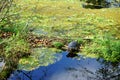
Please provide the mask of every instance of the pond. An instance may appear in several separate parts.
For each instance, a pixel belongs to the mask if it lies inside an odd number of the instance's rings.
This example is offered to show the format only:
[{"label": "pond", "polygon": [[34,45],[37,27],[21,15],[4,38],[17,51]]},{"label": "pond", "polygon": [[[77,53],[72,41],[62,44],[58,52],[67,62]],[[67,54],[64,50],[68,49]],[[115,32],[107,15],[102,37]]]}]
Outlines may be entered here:
[{"label": "pond", "polygon": [[54,55],[57,58],[54,58],[54,63],[50,64],[47,66],[40,66],[37,68],[30,71],[24,70],[17,70],[13,72],[15,73],[12,73],[8,80],[120,80],[120,64],[112,64],[111,62],[107,62],[102,59],[88,58],[85,57],[81,55],[77,55],[79,56],[72,58],[65,56],[69,53],[67,51],[63,51],[65,52],[58,53]]}]

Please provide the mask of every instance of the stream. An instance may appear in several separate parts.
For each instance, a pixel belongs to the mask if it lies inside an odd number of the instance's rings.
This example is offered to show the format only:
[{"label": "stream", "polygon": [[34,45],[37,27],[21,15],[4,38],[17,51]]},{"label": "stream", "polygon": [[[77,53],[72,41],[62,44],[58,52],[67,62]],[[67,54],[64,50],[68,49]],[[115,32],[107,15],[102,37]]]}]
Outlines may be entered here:
[{"label": "stream", "polygon": [[102,59],[88,58],[85,57],[81,55],[77,55],[79,56],[73,58],[67,57],[65,56],[69,53],[67,51],[63,51],[65,52],[58,53],[53,56],[57,57],[54,59],[54,63],[52,64],[47,65],[49,66],[40,66],[37,68],[29,71],[25,70],[17,70],[12,73],[8,80],[120,80],[120,64],[112,64],[111,62],[107,62]]}]

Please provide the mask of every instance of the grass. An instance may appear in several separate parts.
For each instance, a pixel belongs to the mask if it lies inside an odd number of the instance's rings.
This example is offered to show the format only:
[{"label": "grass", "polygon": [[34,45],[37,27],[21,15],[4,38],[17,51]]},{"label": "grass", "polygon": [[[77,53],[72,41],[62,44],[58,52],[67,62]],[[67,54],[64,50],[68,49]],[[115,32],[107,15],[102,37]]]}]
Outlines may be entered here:
[{"label": "grass", "polygon": [[20,35],[22,34],[17,33],[17,34],[10,37],[11,38],[3,39],[1,43],[0,41],[0,46],[3,46],[2,49],[0,49],[1,52],[0,55],[4,57],[5,61],[5,66],[2,71],[1,73],[0,71],[0,74],[1,80],[3,80],[7,77],[8,77],[11,72],[17,68],[17,65],[20,58],[24,56],[28,56],[30,52],[29,45],[25,39],[22,39],[24,38]]},{"label": "grass", "polygon": [[[5,66],[1,72],[0,73],[0,79],[2,80],[6,80],[10,73],[17,68],[17,65],[20,58],[24,56],[28,56],[30,52],[29,43],[27,41],[27,33],[28,29],[27,31],[28,22],[23,20],[21,22],[20,17],[20,16],[18,12],[19,11],[14,10],[16,11],[12,11],[16,8],[15,7],[11,7],[10,12],[8,14],[5,19],[0,22],[0,56],[4,57],[5,61]],[[9,14],[9,17],[7,17],[8,16]]]},{"label": "grass", "polygon": [[[23,14],[23,17],[27,17],[32,16],[31,19],[31,26],[43,29],[47,32],[49,36],[54,36],[65,37],[71,38],[71,36],[76,38],[77,37],[85,37],[90,35],[94,35],[97,32],[104,30],[102,29],[111,31],[111,28],[112,30],[114,25],[117,28],[116,26],[119,25],[119,21],[120,17],[119,18],[120,9],[103,9],[97,10],[85,9],[81,8],[81,4],[77,2],[71,3],[72,2],[56,1],[58,2],[44,1],[36,2],[36,4],[33,0],[31,4],[30,2],[26,3],[26,5],[30,4],[31,6],[22,7],[25,12],[21,13]],[[114,34],[118,33],[119,31],[116,30]],[[119,35],[116,36],[119,38]],[[69,8],[70,6],[70,10]],[[33,12],[32,10],[33,8]],[[113,31],[112,32],[113,34]]]},{"label": "grass", "polygon": [[[24,3],[24,0],[20,1],[16,1],[16,2],[19,6],[21,9],[21,16],[22,14],[21,20],[26,20],[30,18],[31,23],[30,26],[35,28],[37,29],[41,29],[47,33],[46,35],[50,37],[57,37],[65,39],[77,40],[81,39],[86,40],[89,39],[93,41],[92,49],[89,51],[99,52],[99,49],[97,51],[96,48],[97,44],[95,43],[94,43],[96,35],[98,40],[99,39],[102,40],[102,38],[105,34],[106,33],[110,33],[115,40],[118,39],[119,41],[120,37],[120,31],[119,33],[120,25],[120,20],[119,22],[120,16],[120,8],[112,8],[94,9],[85,9],[80,5],[84,2],[79,2],[78,0],[74,1],[73,0],[69,1],[65,0],[66,1],[53,1],[49,0],[45,1],[39,0],[41,1],[35,0],[31,0],[33,1],[28,0],[25,2]],[[80,50],[84,52],[83,53],[92,55],[91,52],[87,52],[87,48],[86,47],[90,45],[90,43],[86,45],[83,45],[84,50]],[[103,45],[99,46],[101,47],[97,47],[101,49]],[[93,57],[94,55],[98,56],[99,55],[94,54]],[[82,42],[86,43],[86,41],[84,41]],[[82,40],[80,40],[81,43]],[[86,52],[88,53],[85,53]]]}]

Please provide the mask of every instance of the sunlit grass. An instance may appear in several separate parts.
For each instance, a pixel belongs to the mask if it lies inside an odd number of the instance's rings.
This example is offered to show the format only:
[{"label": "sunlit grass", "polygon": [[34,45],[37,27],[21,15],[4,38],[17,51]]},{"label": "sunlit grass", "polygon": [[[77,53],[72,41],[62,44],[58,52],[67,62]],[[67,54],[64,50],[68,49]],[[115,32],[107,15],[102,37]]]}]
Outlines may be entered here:
[{"label": "sunlit grass", "polygon": [[[51,33],[51,35],[55,34],[54,32],[58,30],[59,32],[61,29],[66,32],[70,29],[73,35],[70,36],[74,36],[78,33],[74,33],[74,29],[76,27],[78,28],[80,32],[84,30],[84,28],[88,26],[88,27],[94,26],[94,31],[98,30],[99,31],[106,29],[110,31],[112,31],[114,26],[116,27],[117,24],[119,24],[120,14],[120,10],[119,8],[113,9],[98,9],[100,10],[94,9],[83,9],[81,6],[81,2],[74,2],[74,3],[62,1],[54,1],[56,2],[48,1],[38,1],[34,0],[33,2],[29,1],[25,3],[20,2],[19,4],[22,5],[21,10],[22,15],[23,19],[24,17],[26,18],[31,16],[31,25],[32,27],[36,27],[41,28]],[[119,35],[116,36],[119,37]],[[69,35],[65,35],[68,36],[69,36]],[[87,28],[89,29],[91,28]],[[73,30],[71,30],[72,28]],[[69,32],[67,33],[69,34]]]},{"label": "sunlit grass", "polygon": [[[27,1],[21,0],[23,1],[19,1],[15,2],[20,6],[21,15],[21,20],[27,21],[28,17],[29,18],[31,23],[30,26],[35,28],[38,29],[38,28],[43,30],[48,33],[44,35],[55,37],[66,38],[70,39],[75,40],[79,38],[83,38],[93,39],[97,36],[101,40],[103,35],[104,36],[106,32],[107,33],[111,34],[114,38],[115,39],[120,39],[120,30],[119,32],[120,26],[120,8],[115,8],[91,9],[86,9],[81,7],[82,2],[77,1],[79,0],[73,1],[74,0],[69,1],[65,0],[66,1],[61,0],[57,1],[45,0],[35,0],[29,1],[31,0],[25,0]],[[84,46],[85,49],[88,46]],[[88,54],[89,55],[88,53],[84,53],[84,54]],[[92,56],[96,56],[95,54]],[[94,46],[96,45],[94,44],[93,44]],[[92,55],[91,53],[90,55]]]}]

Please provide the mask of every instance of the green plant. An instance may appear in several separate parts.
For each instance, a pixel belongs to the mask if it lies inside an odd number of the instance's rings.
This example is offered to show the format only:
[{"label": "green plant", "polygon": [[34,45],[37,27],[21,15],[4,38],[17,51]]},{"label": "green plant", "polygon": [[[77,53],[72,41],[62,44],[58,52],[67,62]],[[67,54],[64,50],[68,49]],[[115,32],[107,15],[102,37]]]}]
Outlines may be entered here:
[{"label": "green plant", "polygon": [[61,42],[53,42],[52,45],[57,48],[61,48],[65,45]]},{"label": "green plant", "polygon": [[105,59],[106,60],[114,62],[119,62],[120,60],[120,40],[116,40],[113,38],[112,37],[110,34],[109,35],[105,35],[104,37],[100,39],[96,38],[94,40],[90,45],[86,45],[85,49],[84,50],[88,53],[93,53],[97,55],[99,55],[99,57],[101,57]]},{"label": "green plant", "polygon": [[83,39],[82,38],[78,38],[77,40],[78,44],[82,44],[83,43]]},{"label": "green plant", "polygon": [[106,48],[105,49],[103,52],[103,57],[107,60],[114,62],[119,62],[120,60],[120,40],[112,41],[114,40],[107,40],[104,45],[105,45]]},{"label": "green plant", "polygon": [[14,35],[8,39],[7,43],[6,41],[7,46],[5,47],[5,51],[6,57],[12,56],[18,53],[19,52],[24,52],[22,53],[26,52],[26,54],[29,50],[29,45],[25,40],[24,38],[23,40],[21,34],[17,33],[18,34]]}]

